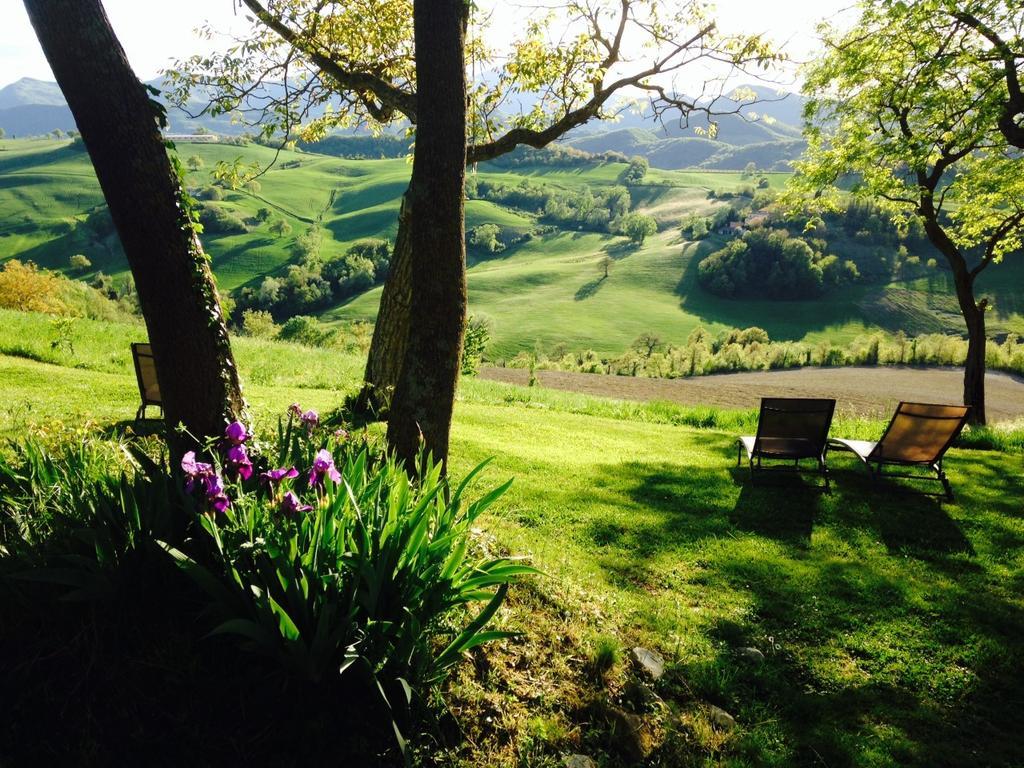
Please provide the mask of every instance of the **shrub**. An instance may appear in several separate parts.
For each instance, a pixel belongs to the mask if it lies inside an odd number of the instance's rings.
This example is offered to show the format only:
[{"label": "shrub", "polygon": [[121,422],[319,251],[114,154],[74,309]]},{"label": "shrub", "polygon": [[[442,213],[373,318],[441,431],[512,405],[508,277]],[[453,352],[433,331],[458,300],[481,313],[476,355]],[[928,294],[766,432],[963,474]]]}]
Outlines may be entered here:
[{"label": "shrub", "polygon": [[244,310],[242,314],[242,320],[241,327],[244,334],[256,338],[271,339],[276,337],[280,330],[275,323],[271,314],[267,311],[255,310]]},{"label": "shrub", "polygon": [[249,231],[249,227],[238,214],[220,206],[207,203],[201,210],[199,220],[206,234],[241,234]]},{"label": "shrub", "polygon": [[58,314],[68,313],[68,308],[61,299],[61,278],[54,273],[40,269],[31,261],[23,263],[14,258],[4,263],[0,275],[0,308]]},{"label": "shrub", "polygon": [[92,264],[90,260],[83,254],[74,254],[69,259],[69,267],[76,272],[84,272],[91,268]]},{"label": "shrub", "polygon": [[366,239],[355,242],[347,251],[346,255],[365,258],[373,265],[374,275],[374,282],[379,283],[386,279],[389,269],[392,249],[390,244],[387,240],[379,239]]},{"label": "shrub", "polygon": [[334,332],[323,328],[316,318],[299,315],[291,318],[284,323],[279,333],[279,338],[312,347],[324,346],[330,343],[334,336]]},{"label": "shrub", "polygon": [[646,157],[640,156],[635,156],[630,159],[627,168],[619,175],[619,182],[626,185],[631,185],[638,184],[643,181],[649,169],[649,162]]},{"label": "shrub", "polygon": [[215,201],[221,201],[224,197],[224,192],[222,188],[214,185],[215,186],[209,186],[199,192],[197,196],[200,200]]},{"label": "shrub", "polygon": [[488,343],[490,339],[490,325],[488,319],[471,315],[468,320],[466,329],[461,361],[461,373],[465,375],[473,375],[477,373]]},{"label": "shrub", "polygon": [[[483,630],[505,598],[508,582],[533,569],[507,558],[476,560],[469,556],[470,527],[507,488],[508,483],[471,502],[466,497],[471,480],[484,468],[481,464],[455,489],[442,478],[440,466],[424,459],[414,481],[399,463],[343,436],[325,439],[314,414],[297,408],[280,428],[273,464],[282,468],[265,472],[262,480],[217,481],[225,498],[209,506],[209,484],[197,477],[229,477],[231,463],[203,465],[188,456],[182,464],[197,502],[197,519],[206,533],[215,568],[200,566],[199,559],[172,549],[175,558],[209,595],[212,612],[220,622],[213,632],[234,636],[245,649],[273,658],[290,672],[314,682],[345,674],[355,663],[396,691],[399,679],[417,688],[440,681],[466,650],[507,634]],[[460,621],[457,616],[474,601],[486,605],[470,622]]]},{"label": "shrub", "polygon": [[[401,464],[339,430],[326,429],[315,412],[294,406],[260,456],[243,424],[229,424],[222,439],[207,446],[210,464],[189,453],[172,473],[136,448],[73,435],[56,451],[31,438],[0,456],[0,538],[3,555],[20,557],[23,577],[65,586],[69,598],[97,600],[113,596],[113,586],[149,576],[172,561],[203,590],[192,621],[214,621],[213,634],[228,635],[246,650],[265,657],[308,684],[337,685],[340,680],[372,680],[388,706],[406,705],[415,692],[423,699],[469,649],[510,634],[488,629],[512,582],[534,570],[510,557],[475,557],[470,533],[479,516],[509,487],[507,483],[471,501],[468,490],[485,465],[478,466],[457,486],[449,485],[438,466],[424,459],[412,479]],[[171,603],[172,596],[159,590],[147,593],[146,600]]]},{"label": "shrub", "polygon": [[631,213],[622,217],[619,227],[619,231],[628,238],[636,245],[642,245],[647,236],[654,235],[657,231],[657,222],[653,217],[636,213]]}]

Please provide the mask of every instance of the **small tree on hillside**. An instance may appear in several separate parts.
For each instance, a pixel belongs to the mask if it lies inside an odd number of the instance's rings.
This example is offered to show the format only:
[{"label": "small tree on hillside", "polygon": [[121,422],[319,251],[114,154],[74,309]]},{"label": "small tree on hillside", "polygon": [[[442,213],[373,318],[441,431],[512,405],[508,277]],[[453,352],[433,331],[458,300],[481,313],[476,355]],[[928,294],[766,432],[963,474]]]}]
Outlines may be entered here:
[{"label": "small tree on hillside", "polygon": [[198,171],[205,167],[205,162],[199,155],[192,155],[187,160],[187,167],[192,171]]},{"label": "small tree on hillside", "polygon": [[629,185],[633,185],[641,183],[645,177],[649,169],[649,162],[646,157],[640,156],[634,156],[630,160],[626,169],[620,174],[619,181],[624,184]]},{"label": "small tree on hillside", "polygon": [[269,231],[273,234],[279,237],[284,237],[291,233],[292,229],[291,225],[284,219],[277,219],[269,225]]},{"label": "small tree on hillside", "polygon": [[91,268],[92,264],[90,260],[83,254],[74,254],[69,259],[69,267],[76,272],[82,273]]},{"label": "small tree on hillside", "polygon": [[634,245],[641,246],[647,237],[657,232],[657,222],[653,217],[637,213],[630,213],[623,217],[619,227],[621,231]]},{"label": "small tree on hillside", "polygon": [[602,274],[602,279],[607,279],[609,276],[610,270],[616,261],[609,255],[605,255],[598,261],[599,269]]}]

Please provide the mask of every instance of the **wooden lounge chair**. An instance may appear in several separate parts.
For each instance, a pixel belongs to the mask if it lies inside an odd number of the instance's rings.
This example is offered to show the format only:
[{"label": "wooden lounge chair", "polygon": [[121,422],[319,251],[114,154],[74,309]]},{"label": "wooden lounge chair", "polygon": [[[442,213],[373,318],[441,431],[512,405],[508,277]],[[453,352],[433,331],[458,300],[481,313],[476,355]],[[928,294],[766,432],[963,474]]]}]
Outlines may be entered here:
[{"label": "wooden lounge chair", "polygon": [[147,406],[156,406],[162,409],[162,401],[157,378],[155,360],[149,343],[131,343],[134,364],[141,400],[141,404],[136,414],[136,422],[145,419]]},{"label": "wooden lounge chair", "polygon": [[942,484],[947,499],[954,499],[951,487],[942,467],[943,457],[965,425],[970,409],[966,406],[928,404],[901,402],[881,438],[876,442],[833,438],[829,442],[829,448],[853,452],[865,465],[875,482],[883,476],[883,467],[887,465],[902,467],[922,467],[935,471],[935,478],[909,473],[885,473],[886,477],[900,477],[921,480],[938,480]]},{"label": "wooden lounge chair", "polygon": [[[742,450],[746,451],[751,477],[758,471],[767,469],[801,471],[800,460],[812,459],[817,464],[813,470],[823,477],[826,491],[831,491],[826,461],[828,434],[835,408],[835,399],[785,398],[762,398],[757,433],[753,436],[741,436],[737,442],[737,466],[741,464]],[[763,460],[778,460],[793,461],[793,466],[763,466]]]}]

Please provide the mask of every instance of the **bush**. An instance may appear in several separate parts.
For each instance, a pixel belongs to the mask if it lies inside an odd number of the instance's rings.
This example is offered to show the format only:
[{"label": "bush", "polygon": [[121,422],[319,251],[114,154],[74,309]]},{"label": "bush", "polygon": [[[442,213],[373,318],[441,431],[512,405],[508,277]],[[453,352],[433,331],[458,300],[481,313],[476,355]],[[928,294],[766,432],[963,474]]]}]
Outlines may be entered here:
[{"label": "bush", "polygon": [[207,203],[203,207],[200,213],[199,220],[206,234],[241,234],[249,231],[249,227],[240,216],[233,212],[220,206]]},{"label": "bush", "polygon": [[649,162],[646,157],[640,156],[635,156],[630,159],[627,168],[619,175],[619,182],[628,186],[638,184],[643,181],[649,169]]},{"label": "bush", "polygon": [[330,343],[334,335],[333,331],[322,328],[320,323],[316,318],[300,315],[288,319],[281,328],[279,336],[282,340],[291,341],[308,346],[315,347],[324,346]]},{"label": "bush", "polygon": [[[151,577],[173,562],[200,587],[205,599],[193,604],[188,622],[213,622],[212,635],[226,635],[307,684],[333,686],[344,680],[372,680],[388,706],[404,709],[414,693],[425,703],[432,689],[470,649],[509,634],[487,629],[513,581],[534,570],[509,558],[474,557],[470,531],[481,514],[507,489],[508,483],[471,501],[468,490],[483,464],[455,488],[441,476],[441,468],[425,460],[411,480],[404,467],[363,442],[321,425],[316,413],[295,407],[259,456],[244,425],[233,423],[208,451],[209,465],[190,454],[171,472],[135,448],[75,436],[56,451],[30,438],[0,457],[0,529],[4,557],[20,557],[18,568],[29,580],[61,584],[71,599],[107,600],[117,585]],[[145,600],[169,605],[179,589],[147,591]],[[484,606],[472,616],[467,609],[476,602]]]},{"label": "bush", "polygon": [[4,263],[0,273],[0,308],[56,314],[66,314],[70,310],[61,299],[61,278],[54,273],[40,269],[31,261],[23,263],[14,258]]},{"label": "bush", "polygon": [[244,310],[242,316],[241,329],[244,334],[256,338],[271,339],[276,338],[280,330],[276,324],[270,312],[258,310]]},{"label": "bush", "polygon": [[69,259],[69,267],[76,272],[84,272],[91,268],[92,264],[90,260],[83,254],[74,254]]},{"label": "bush", "polygon": [[473,249],[485,255],[489,255],[503,251],[506,247],[500,239],[501,230],[496,224],[482,224],[470,230],[467,234],[468,245]]},{"label": "bush", "polygon": [[476,375],[490,339],[490,325],[487,319],[471,315],[468,320],[466,329],[461,361],[461,373],[465,375]]},{"label": "bush", "polygon": [[653,217],[636,213],[630,213],[623,217],[619,225],[619,232],[629,238],[632,243],[636,245],[642,245],[647,237],[657,232],[657,222]]}]

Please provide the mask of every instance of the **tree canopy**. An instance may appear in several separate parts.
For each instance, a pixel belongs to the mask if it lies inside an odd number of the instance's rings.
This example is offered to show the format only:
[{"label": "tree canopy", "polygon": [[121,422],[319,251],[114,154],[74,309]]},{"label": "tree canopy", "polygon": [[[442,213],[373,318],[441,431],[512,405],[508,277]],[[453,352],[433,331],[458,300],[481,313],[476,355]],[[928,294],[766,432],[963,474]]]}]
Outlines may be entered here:
[{"label": "tree canopy", "polygon": [[854,195],[882,200],[899,222],[918,217],[930,242],[947,258],[968,332],[969,349],[965,375],[965,403],[973,406],[973,418],[984,422],[985,313],[989,300],[974,296],[975,279],[985,269],[1021,247],[1024,234],[1024,180],[1019,149],[1010,142],[1006,109],[1012,109],[1012,82],[983,27],[1019,50],[1024,8],[995,0],[896,2],[890,0],[861,0],[861,20],[846,33],[826,25],[822,30],[827,52],[807,67],[805,89],[809,97],[805,112],[808,149],[792,183],[790,200],[813,192],[819,207],[835,209],[841,204],[840,182],[847,183]]},{"label": "tree canopy", "polygon": [[[717,114],[736,113],[757,99],[752,93],[725,93],[720,83],[708,83],[705,93],[681,95],[671,85],[674,74],[701,61],[757,70],[782,57],[761,35],[723,35],[703,1],[689,0],[678,5],[651,0],[602,0],[598,2],[570,2],[530,17],[507,51],[495,51],[485,43],[486,16],[474,10],[467,39],[467,62],[471,62],[470,107],[468,115],[469,163],[493,158],[522,145],[542,147],[590,119],[612,116],[622,105],[611,103],[612,97],[630,90],[648,95],[655,116],[672,116],[685,123],[691,113]],[[186,104],[192,94],[209,101],[206,109],[216,114],[231,113],[269,137],[316,139],[335,127],[366,126],[375,131],[403,120],[414,126],[418,121],[411,0],[361,0],[344,4],[302,0],[240,0],[251,13],[252,31],[219,53],[180,60],[169,73],[177,103]],[[203,34],[212,38],[216,32],[204,27]]]}]

